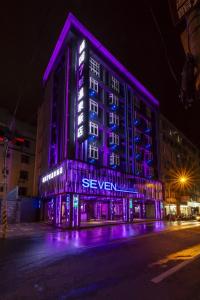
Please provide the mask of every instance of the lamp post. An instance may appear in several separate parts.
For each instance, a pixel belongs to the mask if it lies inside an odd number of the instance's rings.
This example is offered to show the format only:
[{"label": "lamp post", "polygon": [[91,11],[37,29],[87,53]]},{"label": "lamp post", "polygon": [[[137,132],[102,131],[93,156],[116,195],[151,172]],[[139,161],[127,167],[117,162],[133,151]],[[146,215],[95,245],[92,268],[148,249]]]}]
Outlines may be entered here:
[{"label": "lamp post", "polygon": [[172,216],[171,209],[171,187],[173,183],[174,182],[170,182],[168,185],[168,192],[169,206],[169,221],[171,221],[171,214]]},{"label": "lamp post", "polygon": [[3,156],[3,191],[4,191],[2,203],[2,236],[5,240],[6,237],[7,229],[7,156],[9,144],[9,140],[6,138],[4,139]]},{"label": "lamp post", "polygon": [[190,178],[186,173],[178,173],[176,177],[173,179],[168,181],[171,181],[168,184],[168,190],[167,188],[168,192],[169,206],[169,219],[171,222],[171,205],[170,207],[171,203],[171,186],[174,185],[178,187],[183,188],[188,184],[189,184]]}]

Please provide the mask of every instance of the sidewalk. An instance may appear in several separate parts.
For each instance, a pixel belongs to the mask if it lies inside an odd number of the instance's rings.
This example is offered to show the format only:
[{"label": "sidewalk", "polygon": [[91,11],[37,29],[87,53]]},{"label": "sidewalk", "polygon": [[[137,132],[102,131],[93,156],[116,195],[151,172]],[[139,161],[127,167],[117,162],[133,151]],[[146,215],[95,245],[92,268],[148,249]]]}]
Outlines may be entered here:
[{"label": "sidewalk", "polygon": [[[36,235],[40,235],[48,232],[52,232],[65,231],[70,230],[70,229],[54,227],[51,225],[47,224],[43,222],[38,222],[36,223],[30,223],[10,224],[8,225],[7,234],[7,238],[22,237],[31,237]],[[116,221],[109,221],[99,222],[101,221],[84,222],[81,226],[79,230],[90,228],[92,229],[93,228],[105,226],[112,226],[126,224],[145,223],[154,222],[157,220],[151,219],[134,219],[133,223],[129,223]],[[0,239],[2,239],[2,225],[0,225]]]},{"label": "sidewalk", "polygon": [[81,229],[97,227],[113,225],[126,224],[144,223],[157,221],[154,219],[141,219],[137,218],[137,219],[135,218],[132,223],[128,223],[123,221],[96,221],[82,222],[80,228]]},{"label": "sidewalk", "polygon": [[[52,232],[58,229],[41,222],[36,222],[38,223],[26,223],[12,224],[8,224],[7,234],[7,238],[18,237],[16,236],[23,237],[31,237],[35,235],[42,234],[50,231]],[[0,240],[2,237],[2,225],[0,225]]]}]

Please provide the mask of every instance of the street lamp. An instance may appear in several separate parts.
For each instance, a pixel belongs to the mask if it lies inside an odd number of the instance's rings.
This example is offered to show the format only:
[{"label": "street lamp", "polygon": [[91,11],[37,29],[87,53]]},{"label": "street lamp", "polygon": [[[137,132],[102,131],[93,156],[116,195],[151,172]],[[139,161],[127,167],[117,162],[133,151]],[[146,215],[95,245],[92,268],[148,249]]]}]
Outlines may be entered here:
[{"label": "street lamp", "polygon": [[183,176],[182,175],[179,179],[180,183],[182,184],[186,184],[188,179],[187,177]]},{"label": "street lamp", "polygon": [[182,169],[183,170],[176,171],[172,173],[171,179],[168,180],[168,190],[169,208],[169,219],[171,220],[171,199],[171,190],[172,184],[176,190],[181,189],[186,189],[184,188],[190,189],[193,183],[193,181],[192,172],[187,171]]}]

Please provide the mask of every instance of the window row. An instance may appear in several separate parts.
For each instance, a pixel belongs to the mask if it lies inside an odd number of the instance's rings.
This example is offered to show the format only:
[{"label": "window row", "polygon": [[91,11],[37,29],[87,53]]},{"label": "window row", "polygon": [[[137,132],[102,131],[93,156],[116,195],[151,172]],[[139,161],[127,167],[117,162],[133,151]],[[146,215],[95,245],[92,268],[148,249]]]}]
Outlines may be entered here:
[{"label": "window row", "polygon": [[[90,121],[89,124],[89,134],[93,135],[98,136],[98,132],[99,132],[98,128],[98,124]],[[82,136],[83,132],[84,129],[82,124],[84,121],[84,114],[82,113],[78,115],[78,126],[80,125],[82,125],[78,128],[78,137]],[[109,113],[109,124],[114,124],[119,125],[119,116],[113,113]],[[113,133],[111,133],[110,140],[114,143],[118,145],[119,143],[119,136]],[[98,114],[98,107],[94,106],[94,108]]]},{"label": "window row", "polygon": [[[98,147],[97,147],[93,145],[89,145],[89,158],[96,159],[100,158],[99,157],[99,151]],[[119,167],[120,163],[120,156],[118,154],[112,153],[111,154],[109,158],[109,162],[111,166],[114,165],[118,165]]]}]

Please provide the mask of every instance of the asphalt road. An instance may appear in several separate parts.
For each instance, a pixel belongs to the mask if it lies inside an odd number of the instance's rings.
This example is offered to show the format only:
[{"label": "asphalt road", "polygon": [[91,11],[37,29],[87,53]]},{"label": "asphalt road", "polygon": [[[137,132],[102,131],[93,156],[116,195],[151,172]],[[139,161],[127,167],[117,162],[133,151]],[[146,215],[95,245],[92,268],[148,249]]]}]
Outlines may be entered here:
[{"label": "asphalt road", "polygon": [[132,299],[141,300],[146,299],[173,300],[184,299],[193,300],[200,299],[200,223],[194,222],[173,223],[154,222],[142,224],[126,224],[86,229],[78,231],[64,231],[54,230],[48,227],[46,231],[38,229],[34,234],[10,238],[4,241],[0,239],[0,300],[26,300],[46,299],[50,300],[81,299],[107,299],[111,300]]}]

